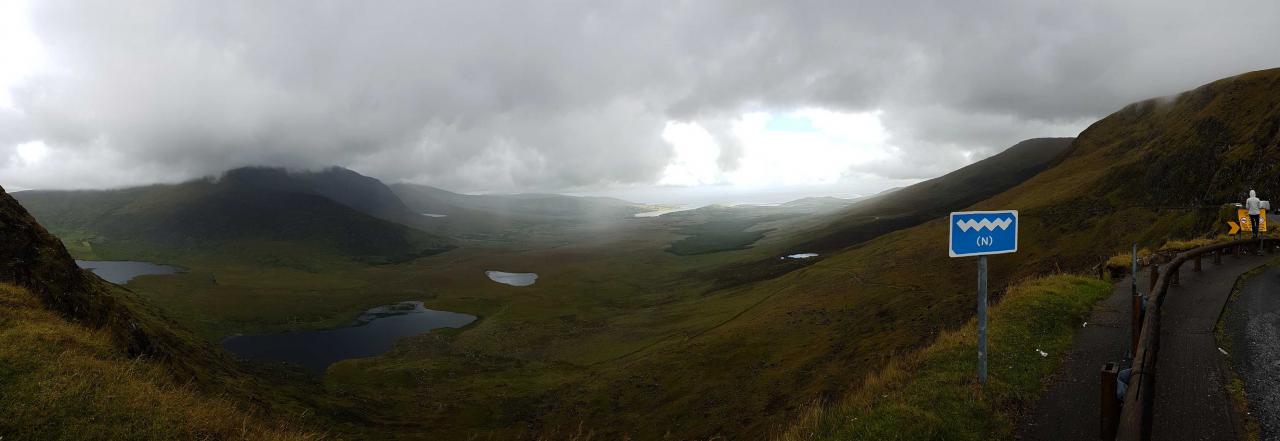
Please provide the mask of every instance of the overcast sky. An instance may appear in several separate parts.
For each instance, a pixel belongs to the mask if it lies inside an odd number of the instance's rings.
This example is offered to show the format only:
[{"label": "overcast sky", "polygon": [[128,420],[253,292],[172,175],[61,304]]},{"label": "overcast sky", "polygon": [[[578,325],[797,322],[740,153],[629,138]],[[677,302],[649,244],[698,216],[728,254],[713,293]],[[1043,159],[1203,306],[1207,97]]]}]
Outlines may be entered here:
[{"label": "overcast sky", "polygon": [[1280,65],[1280,1],[1138,1],[783,1],[769,0],[511,1],[31,1],[0,0],[0,185],[10,188],[100,188],[182,180],[249,164],[306,168],[341,165],[389,182],[410,181],[466,191],[595,191],[657,185],[715,189],[824,188],[864,193],[950,171],[1032,136],[1073,136],[1090,123],[1132,101],[1175,93],[1229,75]]}]

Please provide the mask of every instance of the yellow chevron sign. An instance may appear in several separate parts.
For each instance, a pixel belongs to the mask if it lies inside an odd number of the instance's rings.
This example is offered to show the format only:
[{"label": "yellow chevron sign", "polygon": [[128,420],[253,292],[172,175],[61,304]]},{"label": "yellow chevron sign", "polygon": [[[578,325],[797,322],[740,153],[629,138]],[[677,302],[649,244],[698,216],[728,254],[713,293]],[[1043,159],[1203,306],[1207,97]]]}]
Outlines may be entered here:
[{"label": "yellow chevron sign", "polygon": [[[1241,230],[1246,231],[1253,231],[1253,227],[1251,224],[1247,209],[1237,209],[1238,228]],[[1259,217],[1258,232],[1267,232],[1266,210],[1261,210]]]},{"label": "yellow chevron sign", "polygon": [[1240,229],[1239,225],[1235,222],[1231,221],[1228,221],[1227,223],[1230,229],[1228,233],[1228,235],[1233,235],[1237,234],[1240,230]]}]

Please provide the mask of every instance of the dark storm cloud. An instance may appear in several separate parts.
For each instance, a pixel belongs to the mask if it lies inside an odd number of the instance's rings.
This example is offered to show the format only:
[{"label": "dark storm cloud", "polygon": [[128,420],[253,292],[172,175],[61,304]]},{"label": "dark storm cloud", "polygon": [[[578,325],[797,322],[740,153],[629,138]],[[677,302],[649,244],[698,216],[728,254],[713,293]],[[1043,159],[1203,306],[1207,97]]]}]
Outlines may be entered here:
[{"label": "dark storm cloud", "polygon": [[239,1],[217,2],[118,1],[76,2],[54,0],[33,3],[31,25],[46,49],[52,69],[12,89],[15,110],[0,109],[0,166],[12,161],[14,144],[42,139],[56,156],[113,168],[94,180],[68,179],[87,165],[48,166],[10,178],[14,184],[35,187],[121,184],[187,177],[250,164],[314,167],[338,164],[389,180],[412,180],[471,190],[550,189],[655,181],[673,153],[660,134],[668,120],[700,121],[724,146],[718,164],[731,170],[741,153],[729,134],[729,122],[744,112],[819,107],[842,111],[880,110],[898,156],[852,172],[914,179],[937,175],[1031,136],[1065,136],[1130,101],[1175,92],[1227,75],[1279,65],[1280,2],[1042,2],[661,1],[443,2]]}]

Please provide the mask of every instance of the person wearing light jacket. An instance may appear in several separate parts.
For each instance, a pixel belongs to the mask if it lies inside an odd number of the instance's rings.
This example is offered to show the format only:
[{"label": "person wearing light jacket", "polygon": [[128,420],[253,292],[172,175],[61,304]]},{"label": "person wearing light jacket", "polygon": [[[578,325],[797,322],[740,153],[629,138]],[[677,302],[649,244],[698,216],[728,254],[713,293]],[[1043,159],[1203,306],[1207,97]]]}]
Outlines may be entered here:
[{"label": "person wearing light jacket", "polygon": [[1252,238],[1257,239],[1259,235],[1259,231],[1261,207],[1261,200],[1257,198],[1255,190],[1249,190],[1249,198],[1248,198],[1245,205],[1250,219],[1250,224],[1252,231]]}]

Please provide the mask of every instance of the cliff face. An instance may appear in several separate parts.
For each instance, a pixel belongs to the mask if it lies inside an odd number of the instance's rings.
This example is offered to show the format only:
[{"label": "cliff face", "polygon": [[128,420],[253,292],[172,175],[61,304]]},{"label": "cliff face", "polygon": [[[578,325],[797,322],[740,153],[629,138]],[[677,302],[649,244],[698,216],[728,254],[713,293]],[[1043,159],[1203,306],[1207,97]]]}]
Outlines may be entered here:
[{"label": "cliff face", "polygon": [[114,294],[115,288],[90,273],[79,268],[61,242],[44,228],[12,197],[0,187],[0,282],[10,283],[24,288],[38,297],[45,307],[70,321],[94,328],[103,328],[132,356],[144,355],[166,357],[156,344],[154,326],[148,326]]},{"label": "cliff face", "polygon": [[59,240],[46,231],[18,202],[0,188],[0,239],[0,281],[11,282],[37,294],[47,307],[55,310],[67,318],[96,326],[102,326],[101,299],[90,276],[78,268],[74,261]]}]

